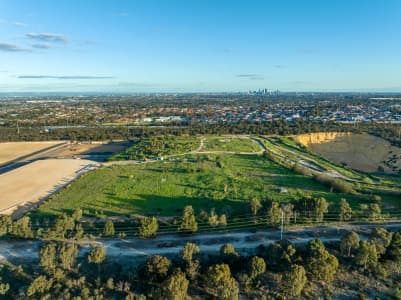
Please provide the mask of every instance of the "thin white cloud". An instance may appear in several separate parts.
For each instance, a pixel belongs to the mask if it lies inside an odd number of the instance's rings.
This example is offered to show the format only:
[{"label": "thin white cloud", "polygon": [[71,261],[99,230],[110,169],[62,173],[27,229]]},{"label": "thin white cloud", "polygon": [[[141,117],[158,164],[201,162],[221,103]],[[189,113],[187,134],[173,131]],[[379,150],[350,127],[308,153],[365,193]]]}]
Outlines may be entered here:
[{"label": "thin white cloud", "polygon": [[15,22],[13,23],[15,26],[22,27],[27,27],[28,25],[28,24],[21,22]]},{"label": "thin white cloud", "polygon": [[76,79],[83,80],[102,79],[111,79],[115,77],[109,76],[83,76],[79,75],[75,76],[62,76],[44,75],[20,75],[16,77],[19,79],[51,79],[70,80],[78,80]]},{"label": "thin white cloud", "polygon": [[44,50],[52,48],[52,46],[48,44],[38,43],[34,44],[32,44],[31,47],[36,49],[40,49]]},{"label": "thin white cloud", "polygon": [[264,76],[259,74],[237,74],[236,77],[241,78],[245,78],[251,80],[264,80]]},{"label": "thin white cloud", "polygon": [[59,34],[45,33],[27,33],[25,36],[30,39],[37,40],[37,41],[46,42],[67,43],[68,41],[68,37],[64,35]]},{"label": "thin white cloud", "polygon": [[32,50],[24,48],[23,48],[15,44],[8,43],[2,42],[0,42],[0,51],[7,52],[29,52]]},{"label": "thin white cloud", "polygon": [[27,27],[28,25],[28,24],[23,22],[15,21],[14,22],[3,19],[0,19],[0,24],[9,24],[20,27]]}]

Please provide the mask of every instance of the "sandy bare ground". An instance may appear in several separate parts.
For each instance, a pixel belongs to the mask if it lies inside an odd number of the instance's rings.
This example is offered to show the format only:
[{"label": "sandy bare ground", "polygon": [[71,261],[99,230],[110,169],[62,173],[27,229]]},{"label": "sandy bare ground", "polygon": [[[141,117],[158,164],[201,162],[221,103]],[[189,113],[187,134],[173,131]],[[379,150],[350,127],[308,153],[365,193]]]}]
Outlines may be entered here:
[{"label": "sandy bare ground", "polygon": [[317,133],[305,134],[294,136],[294,139],[307,147],[312,151],[319,154],[327,159],[340,164],[345,164],[354,169],[369,172],[373,172],[377,171],[379,166],[383,168],[387,172],[397,172],[401,167],[401,148],[393,146],[387,141],[381,138],[367,134],[335,133],[336,132],[326,133]]},{"label": "sandy bare ground", "polygon": [[5,162],[11,161],[18,158],[47,148],[59,144],[64,143],[61,141],[48,141],[44,142],[12,142],[0,143],[0,164],[7,163]]},{"label": "sandy bare ground", "polygon": [[78,154],[84,153],[93,149],[99,146],[100,145],[90,144],[68,144],[66,146],[56,150],[51,153],[50,156],[56,158],[69,158],[75,155],[80,155]]},{"label": "sandy bare ground", "polygon": [[54,151],[48,156],[58,158],[71,158],[78,155],[85,154],[89,154],[96,153],[100,154],[109,153],[116,153],[122,151],[125,147],[124,143],[120,143],[95,142],[91,143],[70,143],[65,146]]},{"label": "sandy bare ground", "polygon": [[45,160],[39,160],[1,175],[0,176],[0,214],[14,214],[35,207],[40,201],[69,183],[83,173],[92,169],[98,166],[94,161],[74,159],[47,159]]}]

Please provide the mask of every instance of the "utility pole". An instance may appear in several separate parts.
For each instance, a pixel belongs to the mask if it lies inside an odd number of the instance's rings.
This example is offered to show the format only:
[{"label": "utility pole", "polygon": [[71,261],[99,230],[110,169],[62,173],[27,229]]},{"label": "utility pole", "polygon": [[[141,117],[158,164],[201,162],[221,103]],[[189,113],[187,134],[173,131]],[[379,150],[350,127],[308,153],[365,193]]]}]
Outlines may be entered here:
[{"label": "utility pole", "polygon": [[284,239],[283,238],[283,234],[284,218],[284,213],[282,209],[281,210],[281,225],[280,240]]}]

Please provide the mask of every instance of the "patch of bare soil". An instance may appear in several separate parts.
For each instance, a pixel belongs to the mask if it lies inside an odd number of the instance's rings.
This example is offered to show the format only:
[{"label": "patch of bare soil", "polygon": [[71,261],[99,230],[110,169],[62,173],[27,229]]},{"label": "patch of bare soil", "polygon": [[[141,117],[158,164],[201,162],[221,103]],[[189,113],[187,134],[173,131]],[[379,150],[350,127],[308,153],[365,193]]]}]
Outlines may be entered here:
[{"label": "patch of bare soil", "polygon": [[0,164],[2,164],[33,153],[62,143],[63,142],[57,141],[47,141],[45,142],[12,142],[0,143]]},{"label": "patch of bare soil", "polygon": [[57,191],[69,183],[81,174],[97,166],[93,161],[86,160],[66,159],[48,159],[44,160],[38,160],[24,166],[0,175],[0,214],[11,214],[20,209],[25,210],[35,208],[38,202],[42,199]]}]

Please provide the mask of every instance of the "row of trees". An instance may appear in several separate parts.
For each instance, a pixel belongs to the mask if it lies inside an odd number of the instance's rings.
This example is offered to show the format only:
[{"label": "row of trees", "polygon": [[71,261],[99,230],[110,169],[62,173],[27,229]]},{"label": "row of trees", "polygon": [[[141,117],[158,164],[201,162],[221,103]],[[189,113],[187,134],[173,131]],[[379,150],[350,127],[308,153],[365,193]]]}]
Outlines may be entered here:
[{"label": "row of trees", "polygon": [[[11,217],[6,215],[0,215],[0,237],[7,236],[13,238],[24,238],[28,239],[33,238],[58,240],[87,238],[89,234],[104,237],[112,237],[116,236],[116,229],[112,220],[108,220],[103,224],[103,228],[94,227],[92,223],[86,222],[82,222],[82,210],[78,209],[70,216],[64,213],[56,217],[51,224],[47,221],[41,224],[36,225],[36,231],[29,217],[26,216],[16,221],[12,221]],[[142,238],[152,238],[157,235],[159,227],[159,223],[156,217],[144,217],[139,220],[135,226],[131,224],[132,228],[136,228],[136,235]],[[195,213],[192,206],[186,206],[183,211],[183,216],[179,219],[178,232],[193,233],[198,230],[198,225]],[[210,226],[218,226],[228,224],[224,214],[219,216],[212,211],[209,217],[209,222]],[[125,237],[124,231],[118,231],[118,237]],[[124,230],[128,227],[124,225]],[[86,229],[83,228],[86,224]]]},{"label": "row of trees", "polygon": [[[61,297],[65,299],[145,299],[188,299],[192,296],[199,298],[211,298],[232,300],[239,299],[302,299],[318,298],[331,299],[331,294],[336,294],[337,289],[353,291],[355,282],[340,281],[347,273],[360,278],[371,278],[386,287],[376,293],[376,297],[399,299],[401,260],[401,232],[388,232],[383,228],[377,228],[372,230],[367,239],[362,240],[356,232],[347,232],[342,236],[340,241],[326,245],[320,239],[312,239],[305,245],[295,246],[288,241],[281,241],[268,245],[259,246],[251,256],[241,255],[232,244],[223,244],[218,254],[202,255],[200,247],[193,243],[187,242],[180,253],[169,257],[158,255],[149,256],[137,269],[133,261],[124,260],[123,265],[107,259],[106,249],[96,245],[84,253],[76,243],[56,242],[46,243],[41,247],[39,255],[39,266],[27,265],[16,267],[6,264],[0,268],[0,293],[7,299],[52,299]],[[370,287],[358,286],[363,291]]]},{"label": "row of trees", "polygon": [[150,127],[100,127],[60,128],[44,131],[42,127],[20,127],[18,133],[16,127],[0,127],[0,141],[25,141],[48,140],[67,140],[78,141],[101,140],[133,140],[139,138],[172,135],[219,134],[272,134],[285,135],[327,131],[354,132],[367,132],[384,138],[395,144],[400,144],[399,133],[399,125],[383,124],[359,124],[357,128],[353,125],[330,122],[321,123],[317,122],[301,121],[289,122],[279,121],[257,123],[244,121],[236,123],[226,123],[210,124],[198,123],[180,124],[180,126]]},{"label": "row of trees", "polygon": [[[70,216],[66,214],[59,215],[51,222],[43,222],[33,226],[29,217],[27,216],[13,222],[9,216],[0,216],[0,236],[8,236],[14,238],[41,238],[57,240],[72,239],[83,239],[89,236],[116,237],[124,238],[127,232],[143,238],[154,238],[159,232],[159,222],[156,217],[144,217],[134,222],[119,222],[117,226],[109,219],[101,225],[82,221],[82,210],[78,209]],[[380,206],[380,201],[373,201],[369,204],[361,204],[358,211],[353,210],[346,199],[341,199],[340,204],[329,211],[329,203],[324,197],[317,198],[306,196],[288,203],[281,204],[276,201],[261,201],[255,198],[250,200],[248,204],[251,215],[245,219],[253,218],[256,224],[277,227],[282,223],[286,225],[293,224],[302,224],[328,222],[348,222],[353,220],[376,221],[384,218]],[[199,227],[198,222],[202,222],[202,226],[207,224],[209,229],[227,226],[227,217],[225,213],[218,215],[213,208],[209,214],[202,210],[198,216],[192,206],[185,206],[182,215],[166,227],[169,232],[194,233],[198,231]],[[232,224],[235,225],[236,219],[234,219]]]},{"label": "row of trees", "polygon": [[333,211],[329,211],[330,203],[323,197],[318,198],[307,196],[301,198],[287,203],[280,204],[279,202],[270,200],[262,201],[256,198],[252,199],[248,202],[249,209],[256,221],[260,217],[265,216],[269,225],[278,226],[282,221],[284,224],[299,223],[320,223],[324,221],[332,222],[334,221],[345,222],[353,220],[378,221],[384,217],[381,210],[379,202],[374,202],[367,204],[360,204],[360,208],[356,211],[352,209],[346,198],[342,198],[337,206],[333,207]]}]

